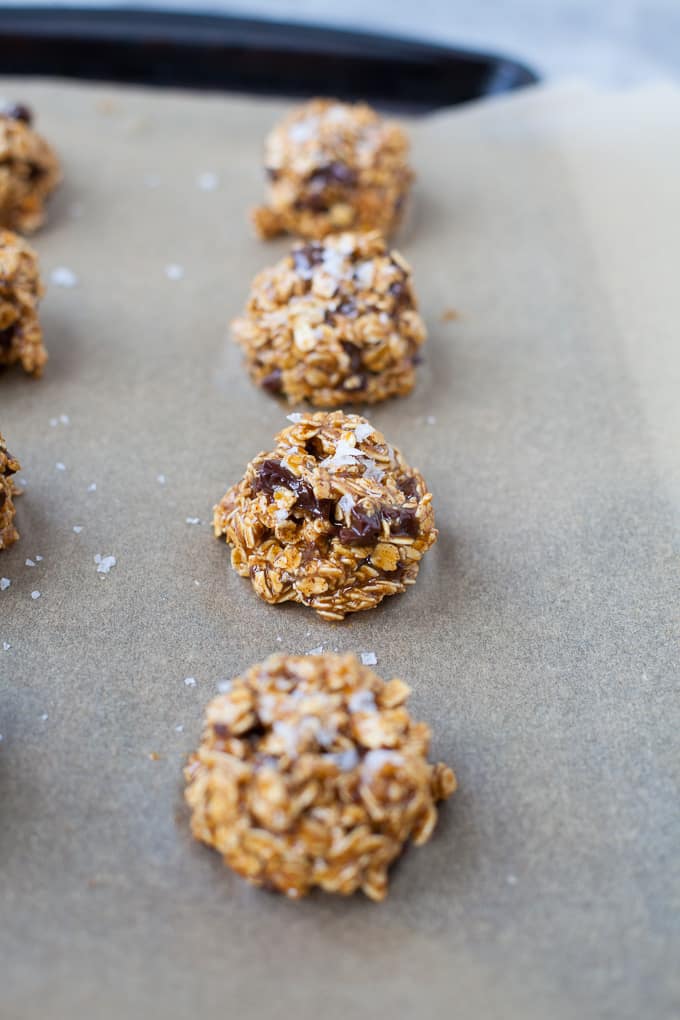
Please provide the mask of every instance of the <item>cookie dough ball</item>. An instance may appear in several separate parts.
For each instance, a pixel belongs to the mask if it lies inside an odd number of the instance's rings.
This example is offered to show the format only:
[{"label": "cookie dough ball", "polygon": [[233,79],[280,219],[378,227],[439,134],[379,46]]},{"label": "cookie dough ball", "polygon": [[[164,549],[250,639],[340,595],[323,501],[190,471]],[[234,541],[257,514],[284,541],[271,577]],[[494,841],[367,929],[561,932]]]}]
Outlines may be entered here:
[{"label": "cookie dough ball", "polygon": [[415,382],[415,366],[420,359],[419,350],[426,338],[425,326],[418,312],[409,266],[398,252],[389,250],[378,232],[359,234],[347,233],[295,246],[290,255],[255,278],[245,314],[233,323],[234,338],[243,347],[252,379],[271,393],[285,396],[291,404],[306,401],[320,407],[336,407],[358,402],[371,403],[411,392]]},{"label": "cookie dough ball", "polygon": [[13,497],[19,494],[19,490],[15,485],[12,477],[20,468],[20,464],[7,449],[5,441],[0,432],[0,551],[7,548],[19,538],[19,534],[14,525],[15,509]]},{"label": "cookie dough ball", "polygon": [[279,653],[233,680],[230,690],[209,703],[201,745],[185,769],[193,835],[219,851],[231,868],[254,884],[298,898],[315,886],[346,896],[360,889],[373,900],[383,900],[387,893],[388,869],[410,840],[418,846],[429,840],[437,820],[436,802],[450,796],[457,786],[454,774],[446,765],[427,762],[431,731],[425,723],[413,721],[404,705],[410,692],[406,684],[396,678],[387,683],[351,655],[288,656]]},{"label": "cookie dough ball", "polygon": [[345,230],[378,230],[387,236],[398,226],[414,175],[408,164],[408,139],[402,128],[393,121],[385,121],[365,103],[350,105],[330,99],[315,99],[294,109],[270,134],[265,145],[265,169],[270,182],[268,203],[254,211],[253,219],[257,232],[265,239],[286,232],[309,238],[321,238],[330,233]]},{"label": "cookie dough ball", "polygon": [[38,302],[43,293],[43,289],[39,274],[37,255],[23,239],[9,230],[0,230],[0,369],[19,363],[27,373],[39,376],[48,357],[42,342],[42,333],[38,316]]},{"label": "cookie dough ball", "polygon": [[44,202],[62,178],[57,155],[45,140],[31,128],[32,116],[29,109],[22,105],[0,105],[0,225],[25,233],[32,232],[44,222]]},{"label": "cookie dough ball", "polygon": [[416,580],[422,556],[437,539],[431,496],[423,477],[363,417],[338,412],[290,415],[295,423],[278,434],[274,451],[259,454],[247,467],[244,478],[231,488],[214,510],[214,531],[232,546],[231,565],[241,576],[249,578],[259,597],[272,604],[293,600],[311,607],[326,620],[340,620],[348,613],[375,608],[386,596],[401,593]]}]

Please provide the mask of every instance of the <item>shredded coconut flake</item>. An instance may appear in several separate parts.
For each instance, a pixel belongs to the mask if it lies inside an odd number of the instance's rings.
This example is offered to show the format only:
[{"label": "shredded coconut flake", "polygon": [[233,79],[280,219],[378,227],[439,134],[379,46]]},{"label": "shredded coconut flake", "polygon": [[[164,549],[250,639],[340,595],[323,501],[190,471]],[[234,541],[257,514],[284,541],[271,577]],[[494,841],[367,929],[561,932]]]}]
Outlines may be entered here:
[{"label": "shredded coconut flake", "polygon": [[373,692],[366,690],[360,690],[352,694],[348,700],[348,706],[351,712],[375,712],[377,708]]},{"label": "shredded coconut flake", "polygon": [[374,275],[374,266],[372,262],[368,261],[365,261],[358,264],[354,271],[355,278],[362,288],[368,289],[372,286]]},{"label": "shredded coconut flake", "polygon": [[299,423],[302,419],[302,414],[298,412],[294,412],[286,416],[288,420],[295,424]]},{"label": "shredded coconut flake", "polygon": [[232,686],[232,681],[227,679],[222,679],[217,682],[217,687],[219,692],[223,694],[231,692]]},{"label": "shredded coconut flake", "polygon": [[355,748],[350,748],[345,751],[331,754],[327,757],[334,762],[341,771],[350,771],[358,765],[359,757]]},{"label": "shredded coconut flake", "polygon": [[274,516],[277,523],[282,523],[288,519],[289,515],[288,510],[284,508],[280,508],[275,511]]},{"label": "shredded coconut flake", "polygon": [[51,282],[57,286],[65,288],[72,288],[76,286],[78,282],[78,277],[70,268],[61,266],[54,269],[51,274]]},{"label": "shredded coconut flake", "polygon": [[368,422],[364,423],[359,423],[355,429],[355,434],[357,442],[361,442],[368,438],[375,430]]},{"label": "shredded coconut flake", "polygon": [[364,758],[362,764],[364,772],[369,780],[388,763],[397,766],[403,765],[403,756],[401,753],[384,749],[375,749],[367,753]]},{"label": "shredded coconut flake", "polygon": [[316,133],[318,126],[318,117],[314,116],[296,122],[291,125],[288,130],[289,139],[296,143],[303,143],[312,139]]},{"label": "shredded coconut flake", "polygon": [[351,494],[347,493],[344,493],[338,502],[338,507],[344,515],[349,514],[355,505],[355,501]]},{"label": "shredded coconut flake", "polygon": [[365,464],[364,477],[378,482],[382,481],[385,472],[380,468],[377,465],[372,459],[367,457]]}]

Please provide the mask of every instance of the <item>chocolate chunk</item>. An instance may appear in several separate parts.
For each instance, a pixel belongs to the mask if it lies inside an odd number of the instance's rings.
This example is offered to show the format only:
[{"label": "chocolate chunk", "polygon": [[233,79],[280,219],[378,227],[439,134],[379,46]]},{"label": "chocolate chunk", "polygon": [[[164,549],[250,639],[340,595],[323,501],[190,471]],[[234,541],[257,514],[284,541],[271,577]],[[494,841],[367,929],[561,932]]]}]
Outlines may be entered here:
[{"label": "chocolate chunk", "polygon": [[374,543],[382,534],[382,521],[379,513],[368,513],[355,506],[350,512],[350,525],[339,529],[338,536],[341,543],[345,545],[357,544],[366,545]]},{"label": "chocolate chunk", "polygon": [[311,190],[315,192],[322,190],[330,186],[337,185],[346,188],[351,188],[355,186],[357,182],[357,173],[351,168],[341,161],[334,161],[328,165],[317,169],[308,179],[308,184]]},{"label": "chocolate chunk", "polygon": [[292,256],[296,271],[302,273],[307,273],[311,272],[312,268],[322,263],[324,252],[324,246],[318,242],[311,242],[301,246],[297,247],[293,249]]},{"label": "chocolate chunk", "polygon": [[0,331],[0,349],[9,350],[16,330],[16,323],[12,323],[11,325]]},{"label": "chocolate chunk", "polygon": [[10,103],[3,105],[0,109],[0,115],[10,119],[20,121],[28,125],[32,124],[32,112],[27,105],[18,103]]},{"label": "chocolate chunk", "polygon": [[418,535],[419,529],[419,524],[416,514],[416,507],[401,507],[383,508],[383,517],[389,524],[391,534],[397,536],[407,536],[415,539]]},{"label": "chocolate chunk", "polygon": [[418,483],[414,475],[401,478],[397,483],[399,490],[409,499],[419,497]]},{"label": "chocolate chunk", "polygon": [[345,298],[336,308],[336,313],[355,319],[358,313],[358,308],[355,301],[351,298]]},{"label": "chocolate chunk", "polygon": [[215,736],[223,739],[227,739],[230,734],[229,728],[226,724],[222,723],[213,723],[213,729]]},{"label": "chocolate chunk", "polygon": [[335,505],[332,499],[317,499],[310,485],[296,476],[280,462],[273,460],[265,460],[259,467],[253,486],[255,492],[261,491],[272,494],[276,488],[286,488],[297,496],[293,509],[305,510],[318,517],[329,520],[333,517]]},{"label": "chocolate chunk", "polygon": [[396,281],[389,285],[388,291],[395,299],[395,303],[397,307],[405,305],[410,305],[410,295],[407,287],[403,281]]},{"label": "chocolate chunk", "polygon": [[348,356],[350,361],[350,368],[353,373],[360,373],[363,367],[362,354],[361,348],[349,341],[341,341],[341,345],[343,349]]},{"label": "chocolate chunk", "polygon": [[261,386],[270,393],[274,395],[280,394],[282,389],[282,370],[276,367],[274,370],[264,377],[261,381]]},{"label": "chocolate chunk", "polygon": [[0,489],[0,509],[2,509],[5,503],[7,498],[7,494],[4,488]]}]

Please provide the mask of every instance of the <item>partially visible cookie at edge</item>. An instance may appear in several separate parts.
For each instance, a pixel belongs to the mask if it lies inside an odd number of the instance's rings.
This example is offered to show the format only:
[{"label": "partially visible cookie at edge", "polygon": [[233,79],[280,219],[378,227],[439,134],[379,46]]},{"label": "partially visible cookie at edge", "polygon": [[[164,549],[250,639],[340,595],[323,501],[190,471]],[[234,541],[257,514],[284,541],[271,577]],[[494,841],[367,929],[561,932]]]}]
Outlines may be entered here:
[{"label": "partially visible cookie at edge", "polygon": [[23,238],[11,231],[0,229],[0,370],[19,364],[26,373],[40,377],[48,356],[43,344],[42,331],[38,314],[39,301],[44,292],[36,252]]},{"label": "partially visible cookie at edge", "polygon": [[24,233],[34,232],[45,221],[45,201],[59,183],[62,175],[58,157],[48,142],[32,128],[32,112],[24,104],[5,104],[0,107],[0,226]]},{"label": "partially visible cookie at edge", "polygon": [[20,491],[14,482],[13,475],[20,470],[19,461],[8,451],[4,437],[0,432],[0,552],[14,543],[20,536],[14,524],[15,513],[14,498]]}]

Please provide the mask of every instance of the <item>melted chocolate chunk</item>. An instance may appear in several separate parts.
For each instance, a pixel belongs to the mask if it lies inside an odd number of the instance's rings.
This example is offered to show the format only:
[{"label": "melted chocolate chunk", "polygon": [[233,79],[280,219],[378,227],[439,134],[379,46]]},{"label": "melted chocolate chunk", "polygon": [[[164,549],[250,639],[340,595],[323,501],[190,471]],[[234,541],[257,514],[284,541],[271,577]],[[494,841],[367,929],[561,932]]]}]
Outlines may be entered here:
[{"label": "melted chocolate chunk", "polygon": [[214,723],[213,726],[214,735],[222,739],[227,739],[230,734],[229,728],[226,724],[222,723]]},{"label": "melted chocolate chunk", "polygon": [[1,115],[9,119],[20,121],[28,125],[32,124],[32,112],[27,105],[18,103],[12,103],[1,106],[0,110]]},{"label": "melted chocolate chunk", "polygon": [[0,349],[5,350],[9,350],[16,330],[16,323],[14,323],[0,331]]},{"label": "melted chocolate chunk", "polygon": [[418,537],[419,525],[415,507],[394,507],[390,508],[384,508],[382,512],[384,518],[389,524],[391,534],[397,536],[407,536],[413,538]]},{"label": "melted chocolate chunk", "polygon": [[352,373],[356,374],[361,372],[363,368],[362,353],[361,349],[356,345],[349,341],[341,341],[341,346],[349,358],[350,362],[350,368]]},{"label": "melted chocolate chunk", "polygon": [[354,318],[358,315],[358,308],[353,298],[346,298],[337,306],[336,313],[349,317]]},{"label": "melted chocolate chunk", "polygon": [[308,184],[312,191],[320,191],[330,186],[337,185],[342,187],[351,188],[355,186],[357,182],[357,172],[340,161],[334,161],[328,165],[317,169],[308,179]]},{"label": "melted chocolate chunk", "polygon": [[310,272],[314,266],[321,264],[323,260],[324,250],[323,245],[318,242],[311,242],[302,246],[293,249],[292,256],[296,271],[306,273]]},{"label": "melted chocolate chunk", "polygon": [[3,508],[7,498],[7,494],[4,488],[0,490],[0,509],[2,509]]},{"label": "melted chocolate chunk", "polygon": [[272,372],[265,376],[261,381],[261,386],[270,393],[274,395],[280,394],[282,390],[282,373],[279,368],[275,368]]},{"label": "melted chocolate chunk", "polygon": [[364,545],[373,544],[382,534],[382,521],[379,513],[368,513],[354,506],[350,512],[350,525],[339,529],[338,536],[341,543],[345,545],[357,544]]},{"label": "melted chocolate chunk", "polygon": [[408,289],[403,281],[396,281],[389,285],[388,291],[395,299],[395,303],[397,307],[410,304],[410,298]]},{"label": "melted chocolate chunk", "polygon": [[261,491],[272,494],[276,488],[286,488],[297,496],[293,509],[305,510],[318,517],[331,521],[334,511],[335,502],[331,499],[317,499],[310,485],[296,476],[280,462],[271,459],[263,461],[259,468],[252,486],[255,492]]},{"label": "melted chocolate chunk", "polygon": [[399,480],[397,484],[400,491],[409,499],[419,497],[418,483],[415,477],[411,475]]}]

